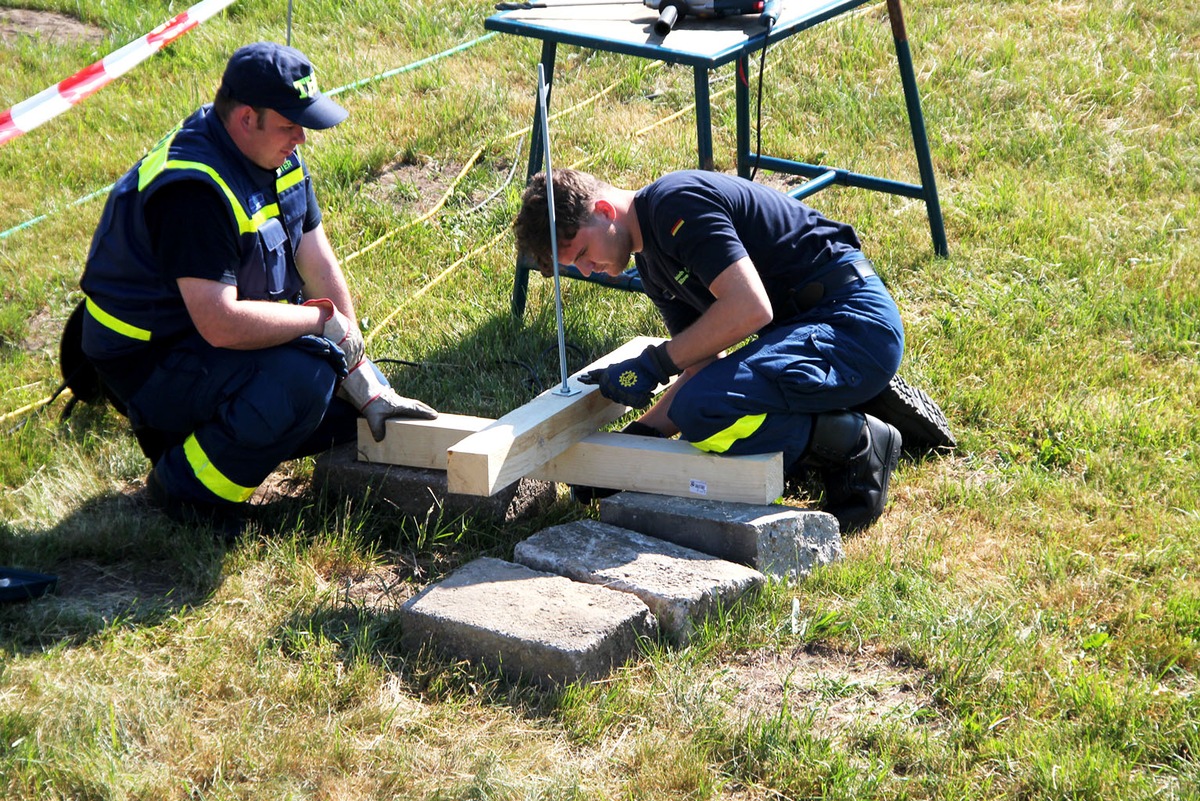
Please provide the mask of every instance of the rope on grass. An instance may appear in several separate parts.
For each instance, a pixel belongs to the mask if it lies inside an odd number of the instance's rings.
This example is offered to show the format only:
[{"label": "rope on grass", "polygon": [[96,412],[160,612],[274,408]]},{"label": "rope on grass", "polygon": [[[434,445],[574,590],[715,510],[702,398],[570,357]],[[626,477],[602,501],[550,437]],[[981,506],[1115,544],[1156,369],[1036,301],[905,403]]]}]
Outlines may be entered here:
[{"label": "rope on grass", "polygon": [[329,95],[334,95],[386,78],[401,74],[473,47],[496,36],[496,32],[491,32],[472,40],[441,52],[424,58],[410,64],[368,77],[326,92]]},{"label": "rope on grass", "polygon": [[369,345],[375,338],[399,313],[405,306],[419,298],[450,275],[454,270],[465,262],[483,253],[498,244],[508,233],[507,228],[499,232],[489,241],[461,257],[428,282],[418,291],[402,300],[390,314],[383,320],[363,339]]},{"label": "rope on grass", "polygon": [[424,214],[408,223],[390,230],[363,248],[349,255],[342,261],[346,264],[367,253],[398,233],[414,226],[428,219],[438,212],[445,204],[457,186],[482,154],[484,149],[481,145],[473,154],[445,192],[435,205]]},{"label": "rope on grass", "polygon": [[35,411],[53,401],[58,395],[52,395],[1,415],[0,416],[0,425],[10,420],[21,416],[28,412]]},{"label": "rope on grass", "polygon": [[[636,136],[641,136],[655,129],[676,119],[694,109],[696,104],[693,102],[668,116],[638,130],[633,134]],[[733,90],[735,87],[728,87],[710,95],[713,98],[719,97]]]}]

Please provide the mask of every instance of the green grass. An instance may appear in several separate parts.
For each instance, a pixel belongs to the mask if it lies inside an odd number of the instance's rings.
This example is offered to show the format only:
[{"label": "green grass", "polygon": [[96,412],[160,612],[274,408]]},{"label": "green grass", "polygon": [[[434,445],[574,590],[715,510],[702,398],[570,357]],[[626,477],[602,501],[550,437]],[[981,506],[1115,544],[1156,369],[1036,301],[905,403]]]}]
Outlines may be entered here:
[{"label": "green grass", "polygon": [[[686,649],[646,642],[643,658],[604,681],[549,691],[506,682],[480,668],[402,649],[395,610],[349,591],[382,585],[396,602],[479,554],[506,558],[524,535],[588,513],[564,500],[540,518],[505,527],[472,517],[401,521],[370,497],[337,499],[307,487],[312,462],[284,465],[280,477],[302,489],[266,509],[247,540],[228,550],[148,514],[132,497],[147,465],[115,412],[82,405],[63,423],[64,398],[39,407],[58,387],[57,335],[79,295],[77,281],[103,200],[74,203],[114,181],[160,136],[212,92],[229,52],[248,40],[285,37],[286,4],[237,3],[79,106],[0,148],[0,231],[25,226],[0,240],[0,563],[61,574],[58,596],[0,609],[0,794],[11,799],[1027,799],[1200,798],[1200,237],[1200,25],[1190,3],[930,2],[905,8],[950,246],[949,259],[934,257],[921,203],[852,189],[827,189],[809,202],[855,225],[898,301],[908,329],[905,374],[940,400],[960,443],[954,455],[901,463],[885,518],[846,543],[846,558],[793,587],[776,585],[704,627]],[[350,120],[313,138],[305,153],[372,344],[398,388],[445,411],[495,417],[530,399],[558,377],[552,288],[535,277],[525,318],[511,319],[512,238],[463,259],[505,231],[519,201],[539,46],[497,35],[452,56],[339,93]],[[917,181],[885,6],[880,3],[770,49],[763,128],[765,151]],[[695,161],[693,116],[654,126],[692,101],[692,71],[560,46],[554,92],[553,129],[556,165],[579,163],[615,183],[634,187]],[[491,3],[314,2],[295,4],[293,41],[316,62],[324,89],[348,86],[482,37]],[[99,44],[21,37],[0,42],[0,108],[8,108],[179,13],[179,4],[32,0],[21,5],[69,13],[104,30]],[[572,371],[635,335],[664,333],[645,297],[563,282]],[[716,168],[734,170],[733,93],[714,98]],[[728,68],[713,74],[713,93],[731,85]],[[416,223],[448,191],[442,210]]]}]

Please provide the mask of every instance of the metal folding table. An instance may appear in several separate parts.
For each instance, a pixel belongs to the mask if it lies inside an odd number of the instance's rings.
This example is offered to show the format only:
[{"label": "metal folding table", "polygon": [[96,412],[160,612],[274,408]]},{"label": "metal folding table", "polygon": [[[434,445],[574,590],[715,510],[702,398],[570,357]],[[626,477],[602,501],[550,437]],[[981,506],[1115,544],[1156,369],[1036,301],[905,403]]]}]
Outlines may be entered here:
[{"label": "metal folding table", "polygon": [[[486,29],[542,40],[541,62],[550,94],[558,44],[563,44],[693,66],[694,74],[695,111],[699,168],[713,168],[709,71],[736,61],[736,161],[738,174],[748,178],[754,166],[809,179],[788,194],[800,199],[831,185],[839,184],[924,200],[935,252],[944,257],[948,252],[943,221],[900,0],[886,0],[921,183],[902,182],[837,168],[751,153],[749,63],[755,52],[866,4],[870,0],[781,0],[779,19],[769,32],[756,16],[734,16],[717,19],[683,18],[665,38],[652,31],[659,12],[640,4],[553,7],[554,0],[549,0],[549,7],[501,12],[484,20]],[[528,273],[537,268],[518,257],[512,300],[513,315],[522,316],[526,302]],[[541,127],[540,112],[536,107],[526,180],[540,170],[544,157],[542,140],[535,134]],[[641,289],[635,271],[621,279],[592,279],[624,289]],[[574,268],[563,268],[561,275],[584,279]]]}]

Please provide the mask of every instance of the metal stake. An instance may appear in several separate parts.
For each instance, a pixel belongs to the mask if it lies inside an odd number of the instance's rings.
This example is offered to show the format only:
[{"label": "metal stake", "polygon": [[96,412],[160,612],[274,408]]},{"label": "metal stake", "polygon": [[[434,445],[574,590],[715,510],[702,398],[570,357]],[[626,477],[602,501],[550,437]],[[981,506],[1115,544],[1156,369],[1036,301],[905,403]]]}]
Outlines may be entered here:
[{"label": "metal stake", "polygon": [[564,396],[569,396],[580,393],[581,389],[572,389],[569,385],[566,358],[565,336],[558,257],[555,205],[553,190],[550,141],[549,137],[547,92],[544,65],[538,64],[538,95],[544,156],[549,224],[553,270],[560,368],[562,385],[552,393]]}]

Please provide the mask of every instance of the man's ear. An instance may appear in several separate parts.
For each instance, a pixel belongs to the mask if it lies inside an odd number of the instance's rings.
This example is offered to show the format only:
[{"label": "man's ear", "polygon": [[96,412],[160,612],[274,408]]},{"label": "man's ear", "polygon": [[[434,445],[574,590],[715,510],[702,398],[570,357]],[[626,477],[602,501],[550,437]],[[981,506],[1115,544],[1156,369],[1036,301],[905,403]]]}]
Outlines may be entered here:
[{"label": "man's ear", "polygon": [[248,105],[242,105],[237,107],[233,114],[234,122],[240,127],[242,131],[248,131],[256,126],[256,113],[252,107]]},{"label": "man's ear", "polygon": [[610,222],[614,220],[616,215],[616,211],[611,202],[603,199],[595,200],[594,207],[594,212],[601,215]]}]

